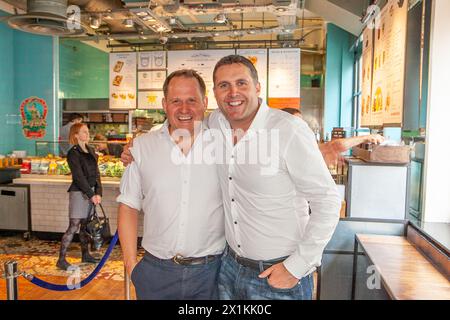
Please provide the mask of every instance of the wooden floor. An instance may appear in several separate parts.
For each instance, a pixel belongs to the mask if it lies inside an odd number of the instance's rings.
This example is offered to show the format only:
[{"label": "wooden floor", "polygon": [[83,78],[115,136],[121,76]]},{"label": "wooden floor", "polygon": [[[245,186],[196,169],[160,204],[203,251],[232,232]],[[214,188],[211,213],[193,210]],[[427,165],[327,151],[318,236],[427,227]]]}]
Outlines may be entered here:
[{"label": "wooden floor", "polygon": [[[78,290],[63,292],[53,291],[41,288],[33,284],[24,278],[19,276],[18,281],[18,296],[19,300],[125,300],[124,281],[108,280],[94,280],[84,287]],[[67,278],[54,276],[39,277],[48,282],[62,284],[66,283]],[[0,279],[0,300],[6,300],[7,297],[5,281],[4,279]],[[131,299],[135,299],[134,287],[131,287],[130,291],[131,295]]]}]

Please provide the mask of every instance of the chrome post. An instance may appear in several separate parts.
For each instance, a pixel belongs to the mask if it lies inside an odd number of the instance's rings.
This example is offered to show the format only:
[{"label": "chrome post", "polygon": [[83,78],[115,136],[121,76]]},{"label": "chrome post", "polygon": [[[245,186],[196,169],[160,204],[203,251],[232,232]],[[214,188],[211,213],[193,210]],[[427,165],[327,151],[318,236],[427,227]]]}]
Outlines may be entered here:
[{"label": "chrome post", "polygon": [[128,275],[126,267],[124,265],[124,274],[125,296],[125,300],[131,300],[130,297],[130,276]]},{"label": "chrome post", "polygon": [[18,300],[18,295],[17,278],[18,274],[17,269],[18,269],[16,261],[11,260],[4,263],[5,276],[6,280],[7,298],[7,300]]}]

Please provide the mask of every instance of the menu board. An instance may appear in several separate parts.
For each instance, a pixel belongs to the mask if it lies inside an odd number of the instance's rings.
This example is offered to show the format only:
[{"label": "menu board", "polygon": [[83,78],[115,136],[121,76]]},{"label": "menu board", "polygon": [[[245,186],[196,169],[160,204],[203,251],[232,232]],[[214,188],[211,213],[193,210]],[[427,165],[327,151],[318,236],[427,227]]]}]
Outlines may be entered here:
[{"label": "menu board", "polygon": [[196,70],[205,82],[206,88],[206,95],[208,98],[208,109],[217,109],[217,103],[214,96],[213,89],[214,86],[213,81],[213,72],[215,65],[221,58],[235,53],[235,50],[232,49],[228,50],[198,50],[176,51],[168,51],[168,72],[169,74],[174,71],[182,69],[191,69]]},{"label": "menu board", "polygon": [[405,61],[406,36],[407,18],[407,1],[389,0],[381,12],[380,22],[374,36],[373,43],[374,48],[373,50],[372,81],[370,115],[363,124],[374,126],[379,126],[389,124],[401,125],[403,116],[403,105],[404,83]]},{"label": "menu board", "polygon": [[267,104],[267,49],[238,49],[237,54],[241,55],[249,59],[254,65],[258,73],[258,79],[261,86],[261,91],[260,96]]},{"label": "menu board", "polygon": [[162,90],[164,82],[166,78],[166,70],[153,70],[151,71],[138,71],[138,90],[146,90],[153,89]]},{"label": "menu board", "polygon": [[372,83],[372,68],[373,34],[373,29],[366,28],[363,33],[362,61],[362,71],[361,94],[361,125],[364,126],[370,125],[371,121],[371,115],[372,101],[371,97],[372,89],[371,87]]},{"label": "menu board", "polygon": [[150,52],[139,52],[138,55],[138,109],[162,109],[163,87],[164,82],[167,76],[166,59],[166,53],[163,51],[154,51]]},{"label": "menu board", "polygon": [[139,109],[163,109],[162,104],[162,100],[164,96],[163,92],[162,90],[156,91],[157,90],[154,90],[150,91],[139,91],[138,93]]},{"label": "menu board", "polygon": [[165,51],[152,51],[150,52],[139,52],[139,57],[138,70],[143,70],[162,69],[166,69],[166,55]]},{"label": "menu board", "polygon": [[110,109],[136,109],[136,52],[131,53],[111,53],[109,57],[110,62],[109,83],[110,93],[109,100]]},{"label": "menu board", "polygon": [[275,108],[285,108],[287,107],[300,109],[300,57],[301,53],[299,48],[287,48],[285,49],[269,49],[269,61],[268,66],[269,72],[268,95],[268,106]]}]

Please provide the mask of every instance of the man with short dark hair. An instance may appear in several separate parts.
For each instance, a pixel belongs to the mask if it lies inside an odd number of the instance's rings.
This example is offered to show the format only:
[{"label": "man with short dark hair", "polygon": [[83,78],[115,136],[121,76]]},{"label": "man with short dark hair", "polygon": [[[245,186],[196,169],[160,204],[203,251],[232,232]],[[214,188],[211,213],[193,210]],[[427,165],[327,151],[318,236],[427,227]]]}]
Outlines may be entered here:
[{"label": "man with short dark hair", "polygon": [[66,124],[60,128],[59,145],[60,155],[65,157],[72,146],[69,142],[69,137],[70,129],[74,123],[80,123],[83,121],[83,117],[81,114],[77,113],[71,113],[69,116],[69,120],[67,124]]},{"label": "man with short dark hair", "polygon": [[[220,258],[225,246],[223,206],[218,181],[216,166],[210,163],[195,162],[195,157],[211,139],[206,125],[202,122],[207,105],[206,91],[204,81],[194,70],[179,70],[168,76],[164,84],[164,97],[162,103],[168,118],[162,128],[142,135],[134,139],[133,145],[130,150],[134,160],[126,169],[120,184],[118,229],[126,270],[131,276],[138,299],[217,299],[217,278],[220,265]],[[146,252],[144,257],[138,264],[136,260],[137,244],[137,219],[140,209],[144,214],[144,229],[142,245]]]},{"label": "man with short dark hair", "polygon": [[[219,180],[221,187],[225,213],[225,233],[228,246],[225,251],[219,276],[219,291],[221,299],[312,299],[313,286],[312,273],[321,262],[322,253],[333,233],[338,222],[341,203],[336,187],[321,155],[312,132],[304,121],[279,110],[267,107],[259,97],[261,88],[255,67],[248,59],[238,55],[223,57],[216,65],[213,73],[215,97],[220,110],[213,112],[209,119],[210,128],[220,129],[221,144],[225,149],[223,162],[218,164]],[[308,201],[313,212],[309,216]],[[265,151],[271,152],[264,158]]]}]

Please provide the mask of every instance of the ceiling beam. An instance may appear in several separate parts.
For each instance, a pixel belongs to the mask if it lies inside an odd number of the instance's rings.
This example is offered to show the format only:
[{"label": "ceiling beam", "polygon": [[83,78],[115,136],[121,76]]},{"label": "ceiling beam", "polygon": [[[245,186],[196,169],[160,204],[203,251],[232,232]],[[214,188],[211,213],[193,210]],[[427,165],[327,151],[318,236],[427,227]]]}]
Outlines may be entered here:
[{"label": "ceiling beam", "polygon": [[[326,0],[310,0],[305,2],[305,8],[321,17],[326,21],[334,24],[352,34],[356,36],[359,36],[362,30],[363,26],[361,22],[361,17],[350,12]],[[298,10],[297,16],[301,16],[301,9]]]}]

